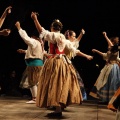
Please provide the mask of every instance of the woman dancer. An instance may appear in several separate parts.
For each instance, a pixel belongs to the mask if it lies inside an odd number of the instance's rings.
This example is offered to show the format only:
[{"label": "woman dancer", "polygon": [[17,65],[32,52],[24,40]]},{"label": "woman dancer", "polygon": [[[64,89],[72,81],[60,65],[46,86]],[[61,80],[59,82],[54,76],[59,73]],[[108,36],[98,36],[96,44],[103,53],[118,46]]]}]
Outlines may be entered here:
[{"label": "woman dancer", "polygon": [[53,21],[53,22],[51,25],[51,32],[47,30],[44,29],[40,24],[35,13],[33,12],[32,11],[31,16],[32,18],[39,33],[40,33],[40,37],[41,37],[45,38],[43,39],[50,42],[49,50],[51,55],[51,57],[45,61],[41,74],[41,78],[38,85],[38,89],[37,100],[36,105],[39,107],[44,107],[55,106],[56,108],[55,112],[49,113],[48,113],[47,117],[55,116],[59,117],[62,116],[62,112],[61,108],[62,106],[66,107],[67,105],[74,104],[79,104],[83,101],[81,91],[79,86],[76,74],[74,67],[71,65],[70,61],[66,56],[64,53],[64,48],[66,48],[73,52],[75,54],[73,55],[78,54],[89,59],[90,58],[91,59],[92,57],[85,54],[75,49],[72,45],[69,40],[66,40],[65,36],[62,34],[60,32],[62,28],[62,23],[58,20]]},{"label": "woman dancer", "polygon": [[119,39],[118,37],[113,37],[110,39],[109,40],[107,36],[105,35],[107,34],[102,34],[106,36],[108,43],[109,48],[107,52],[108,53],[104,53],[99,51],[95,49],[91,50],[95,53],[97,53],[102,56],[103,56],[103,57],[106,61],[106,63],[104,67],[101,71],[99,76],[91,92],[90,93],[91,96],[99,99],[104,103],[108,103],[120,85],[120,68],[118,64],[118,59],[119,61],[118,57],[119,51],[118,47]]},{"label": "woman dancer", "polygon": [[[82,39],[82,37],[85,33],[84,29],[82,29],[78,37],[76,39],[76,34],[73,30],[69,30],[65,31],[65,35],[66,39],[70,40],[73,45],[76,49],[78,49],[80,40]],[[82,92],[83,100],[87,100],[87,96],[84,85],[83,81],[79,73],[76,69],[75,67],[76,73],[78,78],[81,91]],[[72,53],[68,51],[65,51],[66,54],[71,61],[72,58]]]}]

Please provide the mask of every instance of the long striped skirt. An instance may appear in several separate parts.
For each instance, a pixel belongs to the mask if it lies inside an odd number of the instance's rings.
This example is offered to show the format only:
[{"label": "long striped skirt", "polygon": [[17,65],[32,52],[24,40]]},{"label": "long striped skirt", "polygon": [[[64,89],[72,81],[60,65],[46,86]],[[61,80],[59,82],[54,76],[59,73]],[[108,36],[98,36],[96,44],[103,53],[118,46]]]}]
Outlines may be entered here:
[{"label": "long striped skirt", "polygon": [[[91,96],[99,99],[104,102],[109,102],[112,97],[117,89],[119,88],[120,84],[120,66],[119,68],[118,64],[113,64],[111,69],[108,64],[107,68],[108,66],[108,69],[106,70],[101,72],[96,82],[93,87],[93,88],[90,93]],[[104,85],[98,90],[97,87],[98,82],[104,83],[102,82],[106,81]],[[110,70],[108,73],[107,71],[110,69]],[[103,68],[104,69],[106,66]]]}]

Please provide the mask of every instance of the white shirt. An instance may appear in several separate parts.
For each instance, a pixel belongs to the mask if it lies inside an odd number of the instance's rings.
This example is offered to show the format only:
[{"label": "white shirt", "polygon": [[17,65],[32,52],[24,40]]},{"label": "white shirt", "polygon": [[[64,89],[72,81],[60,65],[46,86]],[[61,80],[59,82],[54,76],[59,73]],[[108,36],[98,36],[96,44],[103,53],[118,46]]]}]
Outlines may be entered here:
[{"label": "white shirt", "polygon": [[33,58],[37,58],[43,60],[43,52],[42,48],[41,43],[37,40],[28,36],[25,30],[21,29],[18,31],[21,37],[28,46],[27,51],[26,49],[25,59]]}]

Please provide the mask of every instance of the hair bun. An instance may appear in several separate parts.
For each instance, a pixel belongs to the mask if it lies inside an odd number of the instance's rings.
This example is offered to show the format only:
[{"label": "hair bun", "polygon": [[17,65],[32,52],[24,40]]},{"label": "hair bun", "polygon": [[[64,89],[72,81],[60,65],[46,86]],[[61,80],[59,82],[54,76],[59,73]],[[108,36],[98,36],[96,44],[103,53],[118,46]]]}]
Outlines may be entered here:
[{"label": "hair bun", "polygon": [[51,28],[52,26],[55,30],[62,31],[60,30],[64,27],[63,26],[59,19],[55,19],[55,21],[54,19],[51,25]]}]

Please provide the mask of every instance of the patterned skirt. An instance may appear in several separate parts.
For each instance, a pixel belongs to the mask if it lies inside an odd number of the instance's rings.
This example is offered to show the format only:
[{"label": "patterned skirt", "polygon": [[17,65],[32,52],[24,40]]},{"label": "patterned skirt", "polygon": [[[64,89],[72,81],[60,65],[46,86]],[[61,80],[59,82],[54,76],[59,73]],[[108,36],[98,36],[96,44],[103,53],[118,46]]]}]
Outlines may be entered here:
[{"label": "patterned skirt", "polygon": [[[94,85],[94,86],[90,93],[91,96],[99,99],[104,102],[109,102],[112,97],[117,89],[119,88],[120,84],[120,66],[119,68],[118,64],[114,64],[113,63],[112,68],[107,68],[109,69],[106,71],[106,70],[101,72],[95,84]],[[102,88],[98,87],[101,89],[97,89],[97,87],[98,83],[100,83],[104,85],[102,86],[100,87]],[[103,70],[105,68],[104,66]],[[109,73],[108,71],[110,69]]]},{"label": "patterned skirt", "polygon": [[83,99],[82,96],[78,81],[76,74],[76,72],[72,64],[69,63],[64,61],[63,57],[59,58],[60,57],[53,57],[55,58],[50,58],[46,60],[44,64],[42,69],[41,74],[39,81],[38,88],[36,104],[39,107],[59,106],[61,106],[66,107],[67,105],[74,104],[80,104]]}]

